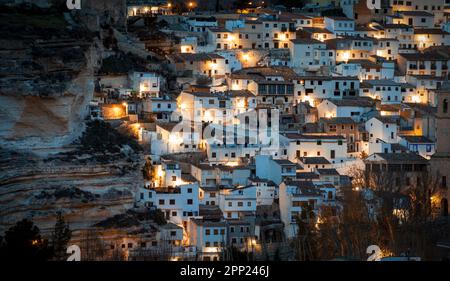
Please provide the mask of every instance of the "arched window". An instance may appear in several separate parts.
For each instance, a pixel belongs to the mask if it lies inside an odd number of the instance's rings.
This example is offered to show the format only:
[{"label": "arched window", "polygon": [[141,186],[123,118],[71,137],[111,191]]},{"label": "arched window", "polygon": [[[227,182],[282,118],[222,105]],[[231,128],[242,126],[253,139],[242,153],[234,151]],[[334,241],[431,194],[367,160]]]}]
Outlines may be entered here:
[{"label": "arched window", "polygon": [[448,111],[448,101],[449,100],[445,99],[443,101],[443,113],[447,113]]}]

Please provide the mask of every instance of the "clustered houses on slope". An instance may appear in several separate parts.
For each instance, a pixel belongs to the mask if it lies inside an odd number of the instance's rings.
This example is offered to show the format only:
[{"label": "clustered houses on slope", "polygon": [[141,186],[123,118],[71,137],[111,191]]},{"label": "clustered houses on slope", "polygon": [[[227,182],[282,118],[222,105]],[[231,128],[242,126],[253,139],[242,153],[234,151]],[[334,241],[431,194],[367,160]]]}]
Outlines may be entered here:
[{"label": "clustered houses on slope", "polygon": [[[164,24],[159,31],[172,36],[171,49],[164,59],[175,80],[176,93],[167,93],[168,84],[167,77],[157,72],[105,73],[98,78],[103,91],[113,91],[117,97],[112,104],[99,99],[92,103],[94,118],[115,119],[126,117],[135,124],[139,140],[147,147],[149,170],[147,182],[136,195],[136,205],[161,209],[174,228],[172,232],[177,242],[205,260],[223,259],[223,249],[233,246],[241,250],[260,252],[264,243],[276,243],[281,247],[297,234],[296,219],[311,211],[319,221],[322,206],[340,209],[339,197],[350,184],[349,172],[352,166],[375,172],[393,172],[392,185],[408,188],[429,168],[443,189],[448,185],[450,155],[448,127],[450,90],[445,83],[449,76],[450,56],[450,27],[446,17],[445,0],[421,1],[394,1],[394,6],[371,10],[363,5],[366,1],[343,0],[339,3],[346,17],[281,12],[267,8],[249,9],[240,14],[200,12],[174,15],[169,4],[149,8],[137,5],[129,8],[129,17],[151,15]],[[442,208],[448,208],[448,192],[442,195]],[[153,51],[157,43],[145,41],[146,46]],[[160,46],[161,55],[169,49]]]}]

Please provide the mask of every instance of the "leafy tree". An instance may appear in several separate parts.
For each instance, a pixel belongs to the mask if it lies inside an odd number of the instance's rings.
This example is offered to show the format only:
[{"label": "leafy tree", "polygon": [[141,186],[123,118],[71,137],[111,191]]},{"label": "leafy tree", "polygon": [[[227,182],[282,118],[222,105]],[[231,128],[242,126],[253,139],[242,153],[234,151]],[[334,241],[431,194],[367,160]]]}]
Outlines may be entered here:
[{"label": "leafy tree", "polygon": [[54,230],[52,234],[52,243],[54,254],[54,259],[57,260],[65,260],[66,255],[66,251],[67,245],[71,238],[71,231],[68,224],[65,221],[63,215],[59,212],[58,212]]},{"label": "leafy tree", "polygon": [[28,261],[43,261],[48,260],[52,257],[53,253],[46,240],[41,237],[39,228],[32,223],[34,222],[24,219],[16,223],[16,225],[7,230],[4,238],[5,242],[0,249],[0,255],[2,259]]}]

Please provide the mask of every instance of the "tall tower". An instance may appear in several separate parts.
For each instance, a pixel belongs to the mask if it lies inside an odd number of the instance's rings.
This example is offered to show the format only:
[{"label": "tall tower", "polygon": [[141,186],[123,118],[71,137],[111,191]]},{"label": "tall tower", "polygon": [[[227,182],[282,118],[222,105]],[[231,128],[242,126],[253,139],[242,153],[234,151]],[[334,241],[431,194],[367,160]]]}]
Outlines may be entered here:
[{"label": "tall tower", "polygon": [[431,158],[430,165],[432,176],[437,178],[439,186],[441,213],[444,214],[448,214],[448,203],[450,199],[450,86],[448,86],[436,92],[438,100],[436,119],[436,153]]}]

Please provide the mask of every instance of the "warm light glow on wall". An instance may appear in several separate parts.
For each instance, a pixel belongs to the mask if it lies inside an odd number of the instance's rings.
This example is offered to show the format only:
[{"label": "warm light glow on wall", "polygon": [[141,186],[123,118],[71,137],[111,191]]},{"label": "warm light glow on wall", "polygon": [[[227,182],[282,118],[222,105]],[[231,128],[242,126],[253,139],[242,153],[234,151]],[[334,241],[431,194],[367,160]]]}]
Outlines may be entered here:
[{"label": "warm light glow on wall", "polygon": [[418,35],[417,38],[418,41],[425,43],[426,40],[427,42],[427,37],[424,35]]},{"label": "warm light glow on wall", "polygon": [[248,61],[250,58],[251,57],[247,54],[244,54],[243,53],[242,58],[244,61]]},{"label": "warm light glow on wall", "polygon": [[187,105],[185,103],[181,103],[178,105],[181,110],[186,110],[187,109]]},{"label": "warm light glow on wall", "polygon": [[169,138],[169,142],[173,144],[178,144],[182,142],[182,138],[179,137],[174,134],[170,134]]},{"label": "warm light glow on wall", "polygon": [[213,119],[213,115],[210,110],[206,110],[204,113],[203,117],[204,121],[210,121],[212,122],[214,118]]},{"label": "warm light glow on wall", "polygon": [[242,99],[237,102],[237,107],[240,108],[244,108],[246,107],[246,103],[244,99]]},{"label": "warm light glow on wall", "polygon": [[347,62],[349,60],[350,56],[350,52],[346,51],[347,52],[342,53],[343,60]]},{"label": "warm light glow on wall", "polygon": [[181,53],[192,53],[193,51],[193,49],[191,45],[182,45],[181,48]]},{"label": "warm light glow on wall", "polygon": [[219,252],[219,247],[204,247],[203,250],[206,253],[215,253]]},{"label": "warm light glow on wall", "polygon": [[421,101],[421,99],[419,95],[413,95],[411,98],[412,102],[415,103],[420,103]]}]

